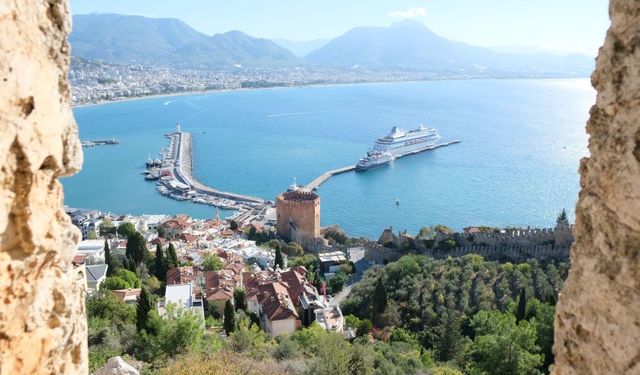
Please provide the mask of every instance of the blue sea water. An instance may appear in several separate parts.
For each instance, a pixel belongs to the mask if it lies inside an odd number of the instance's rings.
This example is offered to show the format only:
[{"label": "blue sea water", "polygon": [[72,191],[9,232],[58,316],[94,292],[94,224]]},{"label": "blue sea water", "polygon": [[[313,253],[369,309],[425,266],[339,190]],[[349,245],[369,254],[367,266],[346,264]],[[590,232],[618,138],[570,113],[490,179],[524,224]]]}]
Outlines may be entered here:
[{"label": "blue sea water", "polygon": [[423,123],[438,130],[443,140],[460,139],[463,143],[395,160],[390,166],[361,173],[352,172],[334,177],[320,187],[322,225],[338,224],[352,235],[374,238],[387,226],[415,233],[421,226],[443,224],[458,229],[471,225],[551,227],[560,209],[566,208],[572,218],[579,187],[578,165],[581,157],[588,155],[585,122],[596,95],[586,78],[562,80],[471,80],[305,87],[225,92],[156,98],[75,108],[74,113],[79,126],[81,139],[119,138],[120,145],[84,149],[85,161],[81,173],[63,180],[66,205],[120,213],[187,213],[200,218],[213,217],[215,209],[209,206],[176,201],[160,196],[152,183],[143,180],[144,162],[168,144],[164,134],[173,130],[177,122],[193,134],[195,175],[203,182],[220,189],[272,199],[290,185],[294,176],[303,184],[327,170],[355,163],[379,136],[384,135],[395,125],[409,129]]}]

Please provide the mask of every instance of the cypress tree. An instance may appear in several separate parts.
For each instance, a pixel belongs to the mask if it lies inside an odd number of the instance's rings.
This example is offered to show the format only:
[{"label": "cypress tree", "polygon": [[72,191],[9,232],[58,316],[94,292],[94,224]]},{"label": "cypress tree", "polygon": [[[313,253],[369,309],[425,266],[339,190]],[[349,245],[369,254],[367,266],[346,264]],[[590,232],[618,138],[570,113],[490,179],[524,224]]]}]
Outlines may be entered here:
[{"label": "cypress tree", "polygon": [[235,329],[235,311],[233,306],[231,302],[231,300],[227,300],[225,304],[224,313],[224,321],[223,323],[224,329],[227,334],[228,335],[232,333]]},{"label": "cypress tree", "polygon": [[167,261],[164,256],[164,251],[159,243],[156,245],[156,250],[154,266],[154,273],[157,278],[162,281],[166,281],[167,265]]},{"label": "cypress tree", "polygon": [[282,271],[284,268],[284,260],[282,254],[282,252],[279,245],[275,250],[275,254],[274,269],[276,266],[279,267]]},{"label": "cypress tree", "polygon": [[169,243],[167,254],[167,260],[168,268],[177,267],[178,267],[179,263],[177,255],[174,247],[172,243]]},{"label": "cypress tree", "polygon": [[137,305],[136,316],[136,327],[138,332],[139,332],[147,327],[148,313],[153,309],[151,298],[148,291],[147,291],[146,287],[142,287],[140,297]]},{"label": "cypress tree", "polygon": [[516,315],[516,323],[520,322],[520,321],[525,319],[526,313],[526,294],[525,289],[523,286],[521,289]]},{"label": "cypress tree", "polygon": [[104,255],[105,263],[107,266],[107,276],[112,276],[115,271],[115,264],[112,259],[112,257],[110,253],[110,249],[107,240],[105,240],[104,247]]},{"label": "cypress tree", "polygon": [[382,276],[380,276],[377,281],[376,286],[374,292],[372,304],[373,310],[373,315],[374,321],[377,316],[383,313],[386,307],[388,302],[386,289],[383,283]]},{"label": "cypress tree", "polygon": [[149,256],[149,253],[146,247],[146,243],[144,238],[139,232],[135,232],[128,237],[126,249],[126,256],[130,258],[135,262],[135,266],[139,265],[140,263],[144,263]]}]

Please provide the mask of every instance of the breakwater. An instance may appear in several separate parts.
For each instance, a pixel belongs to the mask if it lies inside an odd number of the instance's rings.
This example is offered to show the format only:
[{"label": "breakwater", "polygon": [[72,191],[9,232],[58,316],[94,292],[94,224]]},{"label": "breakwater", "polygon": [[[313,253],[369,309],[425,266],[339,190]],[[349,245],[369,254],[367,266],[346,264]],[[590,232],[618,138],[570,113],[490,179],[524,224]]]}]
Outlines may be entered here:
[{"label": "breakwater", "polygon": [[178,127],[177,131],[166,135],[170,142],[168,148],[160,153],[160,159],[147,161],[147,180],[159,180],[157,184],[158,190],[161,194],[177,200],[189,200],[197,203],[206,204],[226,209],[245,211],[250,210],[257,206],[262,206],[267,203],[264,199],[230,192],[221,191],[206,185],[197,180],[193,174],[192,139],[191,133],[181,131]]},{"label": "breakwater", "polygon": [[[336,175],[356,170],[356,165],[351,165],[344,167],[335,169],[325,172],[316,178],[306,185],[302,186],[302,190],[307,191],[311,191],[316,190],[319,186],[325,182],[330,178]],[[451,145],[456,144],[461,142],[461,140],[454,140],[435,145],[429,148],[409,153],[395,157],[398,158],[426,151],[434,150],[438,148],[445,147]]]}]

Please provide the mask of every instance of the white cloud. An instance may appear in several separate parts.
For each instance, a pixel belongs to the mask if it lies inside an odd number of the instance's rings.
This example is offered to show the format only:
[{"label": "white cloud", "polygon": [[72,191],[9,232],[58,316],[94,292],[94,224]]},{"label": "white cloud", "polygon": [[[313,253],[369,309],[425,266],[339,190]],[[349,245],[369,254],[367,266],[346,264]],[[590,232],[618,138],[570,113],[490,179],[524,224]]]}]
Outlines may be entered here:
[{"label": "white cloud", "polygon": [[412,7],[408,9],[403,11],[402,10],[394,11],[389,13],[388,16],[394,17],[405,18],[421,18],[426,16],[428,11],[424,8],[418,7]]}]

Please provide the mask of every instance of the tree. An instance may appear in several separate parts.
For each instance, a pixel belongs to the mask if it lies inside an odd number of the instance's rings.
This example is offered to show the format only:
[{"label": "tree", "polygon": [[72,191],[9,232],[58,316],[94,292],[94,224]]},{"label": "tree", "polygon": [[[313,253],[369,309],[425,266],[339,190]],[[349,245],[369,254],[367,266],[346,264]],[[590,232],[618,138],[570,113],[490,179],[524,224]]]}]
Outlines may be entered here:
[{"label": "tree", "polygon": [[238,229],[238,225],[236,221],[234,220],[230,220],[229,224],[229,228],[234,231]]},{"label": "tree", "polygon": [[141,285],[141,281],[136,274],[137,273],[127,270],[128,269],[118,268],[114,273],[114,277],[119,277],[126,281],[128,285],[128,288],[140,288],[142,284]]},{"label": "tree", "polygon": [[526,311],[526,292],[524,287],[522,287],[520,293],[517,310],[516,315],[516,322],[518,323],[523,320],[525,319]]},{"label": "tree", "polygon": [[164,251],[159,242],[156,247],[156,251],[154,265],[154,274],[159,280],[166,281],[167,267],[167,261],[164,256]]},{"label": "tree", "polygon": [[175,248],[172,243],[169,243],[167,254],[167,258],[168,268],[178,267],[179,263]]},{"label": "tree", "polygon": [[284,260],[283,258],[281,249],[279,247],[275,249],[275,255],[274,268],[277,267],[279,267],[282,271],[284,268]]},{"label": "tree", "polygon": [[149,253],[146,247],[146,242],[143,236],[138,232],[133,232],[128,238],[126,248],[126,256],[131,259],[132,259],[136,266],[140,264],[140,263],[144,263],[149,256]]},{"label": "tree", "polygon": [[284,248],[284,253],[291,257],[294,256],[300,256],[304,253],[304,249],[303,248],[299,243],[295,242],[291,242],[287,244],[286,244]]},{"label": "tree", "polygon": [[136,228],[135,227],[132,223],[128,222],[124,222],[119,225],[117,229],[117,233],[121,236],[124,237],[128,237],[132,234],[136,232]]},{"label": "tree", "polygon": [[139,332],[147,327],[147,322],[149,313],[153,308],[151,297],[145,286],[141,291],[137,306],[136,313],[136,327]]},{"label": "tree", "polygon": [[475,336],[470,354],[470,361],[467,366],[468,373],[491,374],[539,374],[538,368],[543,362],[543,356],[539,353],[539,348],[536,344],[536,334],[535,327],[526,320],[517,323],[513,315],[496,311],[481,311],[473,317],[471,323]]},{"label": "tree", "polygon": [[115,271],[116,265],[115,267],[115,262],[113,262],[109,247],[108,242],[109,241],[105,240],[104,247],[104,253],[105,263],[107,266],[107,276],[112,276]]},{"label": "tree", "polygon": [[565,209],[562,209],[562,210],[557,219],[557,223],[568,222],[568,217]]},{"label": "tree", "polygon": [[382,276],[379,276],[376,284],[373,296],[372,307],[372,312],[373,320],[376,320],[378,316],[384,312],[388,302],[386,289],[383,283]]},{"label": "tree", "polygon": [[344,285],[348,278],[348,277],[345,273],[339,272],[338,272],[330,279],[328,283],[331,289],[332,293],[338,293],[343,289]]},{"label": "tree", "polygon": [[93,240],[97,239],[98,237],[98,235],[95,230],[92,230],[88,232],[87,237],[88,239]]},{"label": "tree", "polygon": [[225,304],[224,313],[224,319],[223,326],[225,331],[229,336],[235,329],[235,312],[232,302],[231,304],[231,300],[227,300]]},{"label": "tree", "polygon": [[223,267],[223,263],[221,260],[217,255],[213,254],[206,254],[202,263],[202,266],[204,270],[209,271],[218,271],[222,269]]},{"label": "tree", "polygon": [[234,299],[235,305],[238,309],[245,310],[247,306],[246,301],[246,295],[244,289],[238,288],[237,287],[234,291]]},{"label": "tree", "polygon": [[350,350],[349,344],[339,334],[331,332],[321,335],[317,344],[317,353],[315,359],[311,362],[308,373],[318,375],[349,374]]},{"label": "tree", "polygon": [[461,320],[458,314],[454,311],[450,311],[444,315],[439,325],[432,330],[431,337],[431,343],[435,352],[436,359],[441,362],[446,362],[459,359],[463,353],[465,341],[461,331]]},{"label": "tree", "polygon": [[128,289],[131,287],[129,283],[121,277],[117,276],[109,276],[101,283],[101,287],[105,289],[106,290],[113,290]]}]

